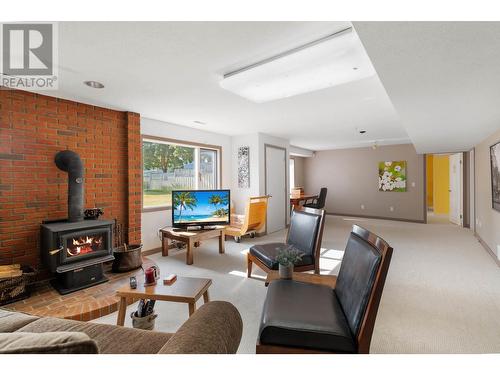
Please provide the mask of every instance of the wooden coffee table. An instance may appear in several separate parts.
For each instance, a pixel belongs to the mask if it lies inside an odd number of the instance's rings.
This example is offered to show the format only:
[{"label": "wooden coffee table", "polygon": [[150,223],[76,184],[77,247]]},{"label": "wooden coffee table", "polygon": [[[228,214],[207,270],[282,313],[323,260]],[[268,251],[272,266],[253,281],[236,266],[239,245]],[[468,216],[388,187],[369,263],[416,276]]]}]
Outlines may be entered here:
[{"label": "wooden coffee table", "polygon": [[204,303],[209,301],[208,289],[212,283],[211,279],[188,277],[182,277],[178,276],[176,281],[170,285],[164,285],[160,277],[156,285],[144,287],[141,280],[136,289],[131,289],[129,285],[124,286],[117,291],[117,295],[120,299],[117,321],[117,325],[124,326],[127,304],[140,299],[149,299],[157,301],[165,301],[187,303],[189,308],[189,317],[196,311],[196,303],[203,295]]},{"label": "wooden coffee table", "polygon": [[170,240],[174,240],[185,243],[187,247],[186,264],[191,265],[193,264],[193,248],[199,246],[200,241],[217,237],[219,238],[219,253],[222,254],[225,252],[225,237],[224,226],[216,226],[215,228],[203,230],[185,230],[168,227],[160,230],[162,241],[162,256],[168,256],[168,253],[170,245]]},{"label": "wooden coffee table", "polygon": [[[324,285],[334,289],[336,284],[337,277],[333,275],[322,275],[314,274],[299,272],[293,272],[292,276],[292,280],[302,282],[316,284]],[[270,271],[267,275],[265,284],[266,286],[271,282],[275,280],[280,280],[279,271]]]}]

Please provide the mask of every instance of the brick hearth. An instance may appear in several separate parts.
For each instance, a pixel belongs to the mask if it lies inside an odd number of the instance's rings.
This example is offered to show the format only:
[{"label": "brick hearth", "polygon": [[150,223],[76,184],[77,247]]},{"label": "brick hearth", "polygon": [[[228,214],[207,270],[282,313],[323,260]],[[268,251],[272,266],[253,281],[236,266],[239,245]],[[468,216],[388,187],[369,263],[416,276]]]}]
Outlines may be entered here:
[{"label": "brick hearth", "polygon": [[[143,282],[144,278],[142,268],[128,273],[117,273],[106,272],[106,276],[111,280],[109,282],[68,294],[69,295],[61,295],[46,282],[40,284],[30,298],[1,307],[12,310],[40,316],[48,316],[83,321],[89,321],[114,312],[118,310],[118,305],[119,299],[115,295],[117,289],[129,283],[129,277],[136,274],[138,282]],[[148,268],[155,263],[145,256],[143,259],[143,267]],[[129,304],[135,301],[129,300]]]}]

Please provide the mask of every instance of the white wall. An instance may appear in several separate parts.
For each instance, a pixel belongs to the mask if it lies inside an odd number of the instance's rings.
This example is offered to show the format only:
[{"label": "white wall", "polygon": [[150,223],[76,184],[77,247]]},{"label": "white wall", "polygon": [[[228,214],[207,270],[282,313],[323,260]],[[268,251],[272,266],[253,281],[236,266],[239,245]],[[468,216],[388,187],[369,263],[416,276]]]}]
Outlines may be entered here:
[{"label": "white wall", "polygon": [[[250,196],[260,196],[259,177],[259,140],[258,133],[251,134],[232,137],[232,150],[231,159],[232,163],[231,172],[231,200],[234,205],[235,211],[238,214],[244,214],[245,204]],[[249,146],[250,166],[250,188],[238,188],[238,149],[242,146]]]},{"label": "white wall", "polygon": [[[221,146],[222,148],[222,184],[221,188],[231,188],[232,152],[232,146],[231,137],[224,135],[200,130],[155,120],[145,118],[141,118],[141,134],[147,136],[155,136],[178,140]],[[143,249],[146,250],[157,248],[161,246],[161,242],[158,237],[158,230],[167,225],[171,225],[171,210],[163,210],[152,212],[142,212],[142,237]]]},{"label": "white wall", "polygon": [[490,150],[490,146],[500,141],[500,131],[499,130],[475,147],[475,201],[476,233],[500,259],[500,212],[492,209],[492,190],[491,173]]},{"label": "white wall", "polygon": [[[287,150],[287,166],[290,152],[290,146],[287,140],[260,133],[256,133],[232,137],[155,120],[145,118],[141,118],[141,135],[150,136],[162,137],[181,141],[185,141],[222,146],[222,188],[231,189],[231,200],[235,207],[236,213],[244,213],[245,204],[248,198],[265,194],[264,145],[268,144],[283,147]],[[144,250],[159,248],[161,244],[158,234],[158,229],[171,224],[171,210],[162,210],[160,211],[142,213],[142,241]],[[237,154],[239,146],[250,146],[250,188],[242,189],[238,187],[237,174],[238,166]],[[287,180],[287,190],[289,189]]]},{"label": "white wall", "polygon": [[[231,195],[231,199],[234,203],[236,213],[243,215],[247,199],[252,196],[265,195],[265,144],[286,148],[287,166],[289,157],[289,141],[281,138],[271,136],[261,133],[254,133],[246,135],[232,137],[232,158]],[[237,173],[238,167],[237,153],[240,146],[249,146],[250,162],[250,188],[246,189],[242,189],[238,187]],[[287,189],[289,189],[287,178]]]}]

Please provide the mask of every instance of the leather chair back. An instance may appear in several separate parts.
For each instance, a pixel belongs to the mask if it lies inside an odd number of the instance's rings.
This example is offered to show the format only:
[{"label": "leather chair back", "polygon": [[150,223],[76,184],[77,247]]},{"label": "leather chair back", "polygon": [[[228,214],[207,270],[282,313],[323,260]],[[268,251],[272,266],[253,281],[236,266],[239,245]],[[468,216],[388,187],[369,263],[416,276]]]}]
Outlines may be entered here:
[{"label": "leather chair back", "polygon": [[319,209],[323,209],[325,206],[326,202],[327,190],[329,190],[325,187],[324,187],[320,189],[320,193],[316,204],[316,208]]},{"label": "leather chair back", "polygon": [[339,273],[337,279],[335,290],[338,299],[341,305],[353,335],[357,336],[368,302],[374,283],[377,272],[381,259],[381,253],[372,245],[364,239],[355,233],[351,233],[347,244]]},{"label": "leather chair back", "polygon": [[324,221],[324,212],[325,211],[307,208],[297,208],[292,211],[287,239],[287,244],[292,245],[304,253],[313,257],[313,258],[317,256],[317,249],[321,244],[321,240]]}]

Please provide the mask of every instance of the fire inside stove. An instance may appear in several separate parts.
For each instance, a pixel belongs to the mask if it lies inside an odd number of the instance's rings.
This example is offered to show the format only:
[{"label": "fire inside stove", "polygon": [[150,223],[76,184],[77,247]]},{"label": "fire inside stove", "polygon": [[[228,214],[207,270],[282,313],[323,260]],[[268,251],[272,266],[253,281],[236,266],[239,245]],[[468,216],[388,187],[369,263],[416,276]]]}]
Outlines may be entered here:
[{"label": "fire inside stove", "polygon": [[83,236],[76,238],[71,238],[67,240],[67,246],[66,250],[69,257],[76,256],[87,254],[104,249],[103,248],[103,236]]}]

